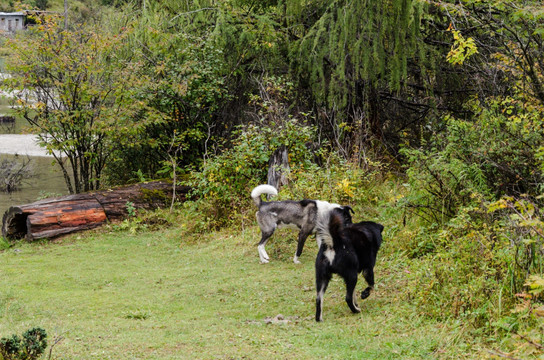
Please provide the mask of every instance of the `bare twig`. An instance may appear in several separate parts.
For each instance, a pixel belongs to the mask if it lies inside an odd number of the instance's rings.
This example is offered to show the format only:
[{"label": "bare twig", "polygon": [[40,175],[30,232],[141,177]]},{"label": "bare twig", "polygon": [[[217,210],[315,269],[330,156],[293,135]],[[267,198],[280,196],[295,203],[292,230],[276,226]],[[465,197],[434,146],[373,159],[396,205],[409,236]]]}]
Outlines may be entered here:
[{"label": "bare twig", "polygon": [[51,360],[52,355],[53,347],[59,343],[63,340],[64,340],[64,337],[60,336],[58,336],[53,339],[53,343],[50,348],[48,359],[49,360]]},{"label": "bare twig", "polygon": [[499,357],[514,360],[521,360],[518,358],[516,358],[509,355],[505,353],[498,351],[496,351],[488,350],[488,353],[492,355],[499,356]]},{"label": "bare twig", "polygon": [[518,333],[514,333],[519,337],[527,342],[540,350],[544,350],[544,346],[531,340],[527,337]]}]

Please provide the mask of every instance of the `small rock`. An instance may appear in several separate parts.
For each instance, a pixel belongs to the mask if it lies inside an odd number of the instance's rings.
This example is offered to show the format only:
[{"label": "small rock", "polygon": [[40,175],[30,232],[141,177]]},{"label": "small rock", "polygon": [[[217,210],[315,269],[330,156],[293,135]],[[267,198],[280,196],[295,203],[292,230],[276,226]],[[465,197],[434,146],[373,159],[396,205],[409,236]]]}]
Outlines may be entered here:
[{"label": "small rock", "polygon": [[267,317],[264,320],[265,324],[286,324],[290,322],[289,320],[285,319],[283,315],[281,314],[279,314],[274,317],[275,318]]}]

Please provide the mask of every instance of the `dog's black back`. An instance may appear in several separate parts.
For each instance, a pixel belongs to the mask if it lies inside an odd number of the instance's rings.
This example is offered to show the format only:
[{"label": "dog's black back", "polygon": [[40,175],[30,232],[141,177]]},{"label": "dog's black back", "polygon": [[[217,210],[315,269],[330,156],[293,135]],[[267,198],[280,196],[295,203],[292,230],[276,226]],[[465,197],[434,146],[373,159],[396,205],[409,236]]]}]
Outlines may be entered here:
[{"label": "dog's black back", "polygon": [[375,265],[377,254],[382,242],[382,236],[381,234],[384,228],[383,225],[374,222],[366,221],[348,225],[344,227],[345,236],[353,247],[357,255],[359,264],[358,268],[358,272],[361,272],[365,267],[369,267],[373,268]]},{"label": "dog's black back", "polygon": [[316,311],[316,321],[322,321],[322,310],[323,296],[333,273],[339,274],[346,282],[346,301],[352,312],[360,312],[354,296],[358,273],[362,272],[368,286],[361,294],[362,300],[370,295],[374,285],[374,269],[377,254],[382,242],[382,232],[384,228],[381,224],[367,221],[351,224],[344,224],[344,213],[334,210],[331,215],[329,226],[329,231],[332,237],[332,244],[322,243],[316,259],[316,286],[317,290]]}]

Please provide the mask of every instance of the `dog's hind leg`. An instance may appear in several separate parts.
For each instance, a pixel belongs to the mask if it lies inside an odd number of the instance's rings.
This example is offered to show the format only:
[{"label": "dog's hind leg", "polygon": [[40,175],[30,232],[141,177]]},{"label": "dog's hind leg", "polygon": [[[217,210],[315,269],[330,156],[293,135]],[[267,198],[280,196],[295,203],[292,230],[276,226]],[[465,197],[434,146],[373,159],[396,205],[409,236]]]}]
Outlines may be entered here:
[{"label": "dog's hind leg", "polygon": [[346,295],[345,300],[350,309],[354,313],[359,313],[361,310],[356,302],[356,298],[355,294],[357,281],[357,272],[351,272],[344,278],[346,286]]},{"label": "dog's hind leg", "polygon": [[368,284],[367,288],[361,292],[361,299],[366,299],[370,294],[374,287],[374,273],[372,268],[364,268],[362,272],[365,279]]},{"label": "dog's hind leg", "polygon": [[261,230],[261,239],[258,245],[258,251],[261,263],[269,263],[269,257],[265,249],[265,246],[268,240],[273,234],[277,226],[276,224],[275,217],[270,214],[263,214],[260,210],[256,214],[256,218],[258,223]]},{"label": "dog's hind leg", "polygon": [[272,235],[273,231],[266,232],[262,231],[262,236],[260,241],[258,245],[258,251],[261,263],[268,263],[269,261],[269,257],[265,249],[265,246],[268,240]]}]

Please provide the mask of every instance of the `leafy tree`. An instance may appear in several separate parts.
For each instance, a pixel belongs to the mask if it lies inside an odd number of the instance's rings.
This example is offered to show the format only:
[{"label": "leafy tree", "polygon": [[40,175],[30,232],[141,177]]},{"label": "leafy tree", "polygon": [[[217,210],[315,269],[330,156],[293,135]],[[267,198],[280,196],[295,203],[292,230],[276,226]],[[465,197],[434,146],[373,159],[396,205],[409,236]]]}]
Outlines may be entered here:
[{"label": "leafy tree", "polygon": [[[178,17],[170,22],[164,20],[175,17],[162,3],[148,3],[147,12],[133,19],[129,26],[131,30],[118,54],[131,63],[138,64],[135,74],[139,81],[133,83],[132,96],[134,101],[142,103],[152,111],[155,121],[148,121],[135,135],[135,141],[129,146],[115,153],[114,164],[115,174],[108,171],[108,175],[116,182],[127,181],[136,171],[148,178],[159,175],[163,176],[172,166],[172,159],[176,163],[175,167],[184,166],[198,162],[206,151],[206,145],[214,128],[226,128],[218,115],[223,103],[228,97],[224,76],[224,66],[221,60],[221,50],[205,37],[178,31],[179,22],[184,22]],[[147,118],[151,120],[150,113],[146,113]]]},{"label": "leafy tree", "polygon": [[140,104],[129,101],[132,68],[125,65],[124,69],[116,61],[116,50],[123,41],[123,36],[110,36],[95,28],[82,26],[74,31],[61,30],[54,18],[32,28],[24,38],[17,38],[9,42],[13,54],[9,59],[8,70],[12,76],[5,84],[17,95],[17,112],[31,124],[41,143],[55,158],[60,163],[69,192],[76,193],[100,188],[102,173],[114,149],[131,140],[130,133],[137,128],[134,121],[141,110]]},{"label": "leafy tree", "polygon": [[233,218],[237,210],[241,210],[245,205],[247,195],[253,187],[266,181],[270,158],[275,150],[284,145],[288,151],[292,173],[302,172],[312,166],[312,150],[305,145],[315,138],[315,128],[301,124],[295,119],[291,119],[278,123],[268,123],[264,121],[239,128],[234,134],[232,147],[227,149],[219,155],[207,160],[201,171],[193,172],[191,180],[195,196],[206,200],[208,206],[210,206],[212,219],[223,223]]},{"label": "leafy tree", "polygon": [[451,25],[454,29],[453,34],[462,34],[473,39],[475,45],[482,56],[471,62],[465,71],[473,74],[476,70],[480,76],[472,79],[480,83],[486,83],[487,86],[480,86],[481,90],[484,94],[499,95],[503,94],[512,95],[509,89],[516,91],[522,89],[531,93],[540,103],[544,103],[544,79],[542,75],[544,66],[542,55],[544,48],[543,36],[544,32],[544,17],[541,1],[529,0],[506,2],[494,0],[479,0],[469,3],[449,1],[440,1],[439,6],[448,16]]}]

